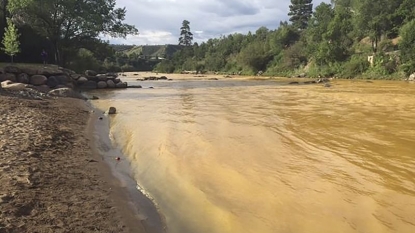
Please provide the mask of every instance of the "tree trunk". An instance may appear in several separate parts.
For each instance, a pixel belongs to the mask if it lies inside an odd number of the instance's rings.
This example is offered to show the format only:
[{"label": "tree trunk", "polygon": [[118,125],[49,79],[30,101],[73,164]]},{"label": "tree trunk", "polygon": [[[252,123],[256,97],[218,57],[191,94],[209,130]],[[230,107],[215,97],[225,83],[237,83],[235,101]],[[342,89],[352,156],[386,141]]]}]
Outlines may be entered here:
[{"label": "tree trunk", "polygon": [[12,54],[11,59],[11,63],[13,64],[14,63],[13,56]]}]

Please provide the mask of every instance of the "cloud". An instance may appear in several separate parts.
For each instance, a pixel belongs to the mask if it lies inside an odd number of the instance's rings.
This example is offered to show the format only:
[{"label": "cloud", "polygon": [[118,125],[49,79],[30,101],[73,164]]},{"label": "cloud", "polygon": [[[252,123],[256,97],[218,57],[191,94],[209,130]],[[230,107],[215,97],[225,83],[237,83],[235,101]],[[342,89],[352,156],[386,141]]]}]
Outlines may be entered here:
[{"label": "cloud", "polygon": [[[189,21],[191,30],[194,34],[194,42],[203,42],[210,38],[217,37],[234,33],[246,33],[249,31],[255,32],[259,27],[264,26],[270,29],[274,29],[278,27],[280,21],[289,20],[287,15],[290,3],[290,0],[281,0],[277,1],[273,0],[117,0],[117,7],[126,7],[127,10],[126,23],[131,24],[136,26],[140,33],[138,36],[129,36],[125,39],[117,38],[104,38],[110,40],[111,43],[132,44],[140,45],[151,44],[177,44],[180,32],[181,23],[185,19]],[[327,0],[314,0],[315,6],[323,1],[330,2]]]}]

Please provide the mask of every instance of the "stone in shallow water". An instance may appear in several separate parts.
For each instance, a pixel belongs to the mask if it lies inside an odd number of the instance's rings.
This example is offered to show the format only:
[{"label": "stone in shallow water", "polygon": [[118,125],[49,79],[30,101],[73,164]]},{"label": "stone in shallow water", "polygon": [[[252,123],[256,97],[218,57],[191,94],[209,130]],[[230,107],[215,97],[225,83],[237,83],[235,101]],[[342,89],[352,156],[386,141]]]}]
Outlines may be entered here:
[{"label": "stone in shallow water", "polygon": [[116,114],[116,108],[114,107],[110,107],[108,111],[108,114]]}]

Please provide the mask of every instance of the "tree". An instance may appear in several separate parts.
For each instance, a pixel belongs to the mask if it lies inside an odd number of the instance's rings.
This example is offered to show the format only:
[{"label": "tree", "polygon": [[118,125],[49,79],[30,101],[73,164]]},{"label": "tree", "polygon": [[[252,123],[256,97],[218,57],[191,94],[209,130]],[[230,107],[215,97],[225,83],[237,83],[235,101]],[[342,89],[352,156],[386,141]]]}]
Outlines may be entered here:
[{"label": "tree", "polygon": [[7,55],[8,54],[11,58],[11,62],[13,63],[13,58],[16,54],[20,52],[20,47],[19,36],[20,36],[13,22],[9,19],[7,21],[8,25],[5,31],[2,43],[4,47],[3,49]]},{"label": "tree", "polygon": [[95,39],[102,35],[108,35],[112,37],[125,37],[129,34],[134,34],[139,33],[134,26],[123,23],[126,13],[126,8],[115,8],[116,3],[115,0],[96,0],[92,1],[70,0],[9,0],[8,8],[13,18],[22,25],[27,25],[34,29],[37,33],[48,39],[52,46],[54,53],[56,62],[62,65],[65,64],[63,50],[65,48],[72,48],[66,51],[76,53],[82,46],[82,41],[86,40]]},{"label": "tree", "polygon": [[327,32],[330,23],[334,17],[334,10],[331,5],[323,2],[318,6],[316,7],[312,17],[310,20],[309,26],[306,33],[307,51],[310,55],[314,57],[317,55],[317,51],[320,45],[323,41],[323,34]]},{"label": "tree", "polygon": [[290,16],[290,20],[295,28],[299,30],[303,30],[307,28],[309,19],[311,18],[313,5],[311,0],[291,0],[291,4],[289,7],[290,11],[287,16]]},{"label": "tree", "polygon": [[403,25],[400,31],[401,40],[399,43],[399,48],[401,52],[401,57],[403,65],[404,70],[408,75],[414,72],[415,72],[415,46],[414,48],[415,40],[415,19]]},{"label": "tree", "polygon": [[182,27],[180,29],[181,31],[179,41],[179,45],[190,46],[192,45],[193,35],[190,30],[190,22],[186,20],[185,19],[182,23]]}]

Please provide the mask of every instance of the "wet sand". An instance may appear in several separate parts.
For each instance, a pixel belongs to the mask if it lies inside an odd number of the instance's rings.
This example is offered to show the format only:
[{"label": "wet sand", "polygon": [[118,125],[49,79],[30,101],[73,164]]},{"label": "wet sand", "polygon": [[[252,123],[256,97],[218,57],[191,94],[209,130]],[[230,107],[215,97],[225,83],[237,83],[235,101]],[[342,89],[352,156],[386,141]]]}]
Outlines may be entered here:
[{"label": "wet sand", "polygon": [[119,180],[115,179],[108,166],[94,147],[93,134],[91,130],[94,124],[91,120],[91,112],[84,101],[73,99],[61,98],[57,100],[34,100],[5,96],[0,93],[0,233],[26,232],[146,232],[145,227],[131,208],[128,193]]}]

